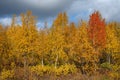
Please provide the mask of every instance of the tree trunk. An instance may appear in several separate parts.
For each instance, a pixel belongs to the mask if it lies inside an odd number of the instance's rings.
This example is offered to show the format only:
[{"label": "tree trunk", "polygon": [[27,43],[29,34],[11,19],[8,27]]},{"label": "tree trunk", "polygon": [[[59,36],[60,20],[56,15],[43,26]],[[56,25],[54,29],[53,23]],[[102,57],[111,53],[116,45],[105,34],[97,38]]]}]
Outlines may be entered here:
[{"label": "tree trunk", "polygon": [[27,69],[27,63],[25,55],[24,57],[24,80],[27,80],[27,72],[26,67]]},{"label": "tree trunk", "polygon": [[42,58],[41,63],[43,68],[44,65],[43,58],[42,56]]},{"label": "tree trunk", "polygon": [[109,53],[107,57],[108,58],[108,62],[110,65],[111,61],[111,57]]},{"label": "tree trunk", "polygon": [[58,57],[58,53],[55,61],[55,68],[57,68]]}]

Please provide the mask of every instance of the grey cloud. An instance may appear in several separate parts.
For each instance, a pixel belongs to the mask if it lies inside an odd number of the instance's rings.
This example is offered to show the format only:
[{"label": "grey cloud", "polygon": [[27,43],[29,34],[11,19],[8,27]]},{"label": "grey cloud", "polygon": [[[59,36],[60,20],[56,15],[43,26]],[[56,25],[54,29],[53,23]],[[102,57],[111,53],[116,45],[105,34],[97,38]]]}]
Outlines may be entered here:
[{"label": "grey cloud", "polygon": [[87,20],[89,19],[89,15],[94,11],[96,10],[100,11],[100,12],[102,15],[106,20],[107,21],[114,21],[112,20],[116,21],[120,21],[120,15],[119,17],[120,9],[120,0],[76,0],[74,3],[74,5],[73,3],[71,7],[68,11],[69,15],[73,15],[74,17],[75,14],[79,14],[77,15],[77,19],[80,18]]},{"label": "grey cloud", "polygon": [[[120,21],[120,15],[119,17],[120,9],[120,0],[1,0],[0,3],[0,23],[5,23],[6,20],[10,21],[11,20],[6,18],[10,17],[9,18],[14,14],[20,15],[18,14],[23,13],[27,11],[27,10],[31,10],[33,13],[33,15],[37,16],[39,21],[39,22],[38,26],[39,25],[41,21],[42,23],[43,25],[43,22],[47,20],[47,21],[51,22],[54,18],[59,12],[66,11],[68,13],[70,20],[75,22],[81,19],[87,20],[89,19],[89,15],[95,10],[98,10],[106,20],[107,21]],[[5,18],[7,19],[4,19]]]},{"label": "grey cloud", "polygon": [[58,13],[62,11],[63,11],[67,10],[70,6],[72,4],[73,0],[1,0],[0,3],[0,17],[3,16],[1,17],[6,16],[10,16],[14,14],[17,14],[18,15],[22,12],[26,12],[27,10],[31,10],[33,13],[35,15],[39,18],[43,19],[48,17],[52,17],[56,15]]}]

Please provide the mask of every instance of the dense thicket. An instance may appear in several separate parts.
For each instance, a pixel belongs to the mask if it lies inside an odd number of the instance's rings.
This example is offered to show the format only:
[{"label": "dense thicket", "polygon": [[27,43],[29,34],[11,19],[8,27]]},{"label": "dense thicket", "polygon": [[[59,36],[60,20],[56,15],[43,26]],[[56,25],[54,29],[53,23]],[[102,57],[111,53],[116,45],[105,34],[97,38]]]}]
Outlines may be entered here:
[{"label": "dense thicket", "polygon": [[52,26],[49,29],[46,24],[43,29],[41,27],[39,31],[37,27],[35,18],[29,10],[26,14],[21,14],[21,20],[22,24],[20,25],[19,26],[16,22],[16,17],[14,16],[12,20],[11,26],[5,27],[4,28],[1,24],[0,27],[0,79],[5,80],[10,80],[8,79],[17,80],[38,80],[39,76],[43,76],[47,74],[53,74],[58,76],[79,73],[87,75],[91,75],[102,74],[108,76],[108,78],[117,80],[120,79],[120,28],[120,24],[116,22],[112,22],[106,23],[99,12],[97,11],[90,15],[90,18],[88,22],[86,21],[81,21],[76,25],[74,22],[70,23],[66,13],[59,13],[57,17],[53,22]]}]

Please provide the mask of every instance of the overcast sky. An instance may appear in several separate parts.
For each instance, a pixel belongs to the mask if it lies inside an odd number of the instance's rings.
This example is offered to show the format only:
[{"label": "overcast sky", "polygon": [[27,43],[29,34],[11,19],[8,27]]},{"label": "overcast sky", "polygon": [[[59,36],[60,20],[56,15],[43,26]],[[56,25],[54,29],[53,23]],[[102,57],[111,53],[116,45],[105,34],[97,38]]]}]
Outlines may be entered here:
[{"label": "overcast sky", "polygon": [[19,18],[20,13],[24,13],[28,10],[31,10],[33,13],[33,15],[37,16],[37,21],[38,19],[37,25],[39,26],[43,26],[44,22],[46,21],[50,24],[51,22],[59,12],[63,12],[66,11],[69,17],[70,21],[78,22],[76,21],[83,19],[83,20],[87,20],[89,19],[89,15],[96,10],[101,11],[99,12],[103,15],[101,16],[107,20],[105,21],[116,21],[120,22],[120,14],[119,16],[120,10],[120,0],[0,0],[0,23],[4,25],[9,25],[11,22],[11,18],[13,14],[16,14],[19,22]]}]

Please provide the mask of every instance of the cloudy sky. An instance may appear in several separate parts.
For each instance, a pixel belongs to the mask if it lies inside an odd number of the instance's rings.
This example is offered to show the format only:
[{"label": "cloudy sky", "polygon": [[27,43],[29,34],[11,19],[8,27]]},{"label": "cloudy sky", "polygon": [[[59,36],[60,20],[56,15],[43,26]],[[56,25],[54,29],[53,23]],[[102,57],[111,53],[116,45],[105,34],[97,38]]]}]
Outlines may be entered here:
[{"label": "cloudy sky", "polygon": [[52,21],[59,12],[63,12],[66,11],[69,17],[71,23],[72,21],[77,22],[79,20],[84,19],[82,20],[87,20],[89,19],[89,15],[96,10],[100,11],[100,12],[102,15],[106,20],[107,21],[116,21],[120,22],[120,14],[119,16],[120,10],[120,0],[0,0],[0,23],[4,25],[9,25],[11,22],[11,17],[15,14],[17,15],[18,21],[19,23],[20,16],[19,18],[20,13],[24,13],[28,10],[31,10],[33,13],[33,15],[37,16],[37,24],[39,27],[43,26],[43,25],[46,20],[49,24],[50,25]]}]

